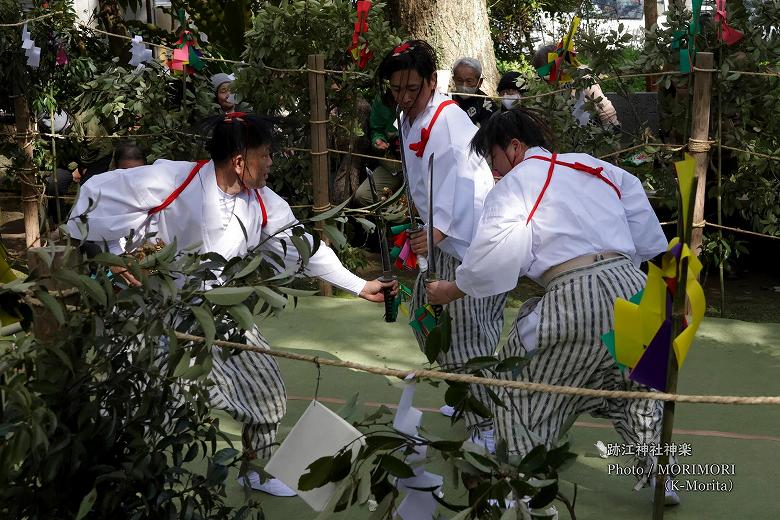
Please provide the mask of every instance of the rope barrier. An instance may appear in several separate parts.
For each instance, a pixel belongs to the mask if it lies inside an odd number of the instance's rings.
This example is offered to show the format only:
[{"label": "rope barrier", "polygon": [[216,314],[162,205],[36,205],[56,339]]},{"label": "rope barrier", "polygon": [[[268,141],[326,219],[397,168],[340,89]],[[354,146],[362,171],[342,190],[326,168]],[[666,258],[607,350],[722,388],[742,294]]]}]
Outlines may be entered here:
[{"label": "rope barrier", "polygon": [[711,145],[717,142],[713,140],[700,140],[692,138],[689,138],[687,147],[690,152],[695,153],[706,153],[711,149]]},{"label": "rope barrier", "polygon": [[37,21],[57,15],[65,13],[58,11],[48,13],[37,17],[31,18],[26,19],[19,22],[13,23],[8,23],[0,24],[0,28],[22,27],[27,23]]},{"label": "rope barrier", "polygon": [[780,156],[774,156],[752,151],[732,147],[720,144],[721,148],[743,153],[749,154],[776,161],[780,161]]},{"label": "rope barrier", "polygon": [[645,144],[636,145],[607,154],[599,156],[598,159],[603,159],[614,156],[618,155],[639,149],[649,147],[655,147],[670,148],[674,151],[679,151],[686,147],[683,145],[673,144],[659,143],[643,143]]},{"label": "rope barrier", "polygon": [[358,153],[354,152],[345,151],[334,149],[328,149],[328,151],[333,153],[345,155],[351,155],[357,157],[373,159],[390,162],[394,163],[401,164],[401,160],[391,158],[387,158],[383,156],[379,156],[363,154]]},{"label": "rope barrier", "polygon": [[[617,399],[649,399],[667,401],[707,404],[780,405],[780,396],[758,396],[754,397],[703,395],[689,395],[654,392],[622,391],[594,389],[520,381],[488,378],[423,369],[409,369],[405,370],[372,366],[348,361],[334,360],[286,352],[233,342],[215,340],[213,344],[223,347],[254,352],[275,357],[323,365],[352,369],[372,374],[397,377],[403,379],[411,375],[417,378],[426,378],[463,383],[537,392]],[[202,343],[206,342],[205,338],[184,333],[176,332],[176,337],[181,340]]]}]

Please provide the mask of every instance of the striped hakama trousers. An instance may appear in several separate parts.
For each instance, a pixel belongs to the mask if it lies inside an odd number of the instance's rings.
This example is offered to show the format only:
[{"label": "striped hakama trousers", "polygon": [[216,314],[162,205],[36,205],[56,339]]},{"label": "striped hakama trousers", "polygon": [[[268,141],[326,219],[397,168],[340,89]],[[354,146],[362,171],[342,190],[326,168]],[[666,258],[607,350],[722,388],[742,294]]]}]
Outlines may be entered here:
[{"label": "striped hakama trousers", "polygon": [[[498,374],[501,378],[593,389],[647,391],[651,389],[628,379],[628,371],[620,369],[601,340],[601,335],[613,328],[613,311],[615,298],[628,299],[644,287],[646,276],[627,259],[621,257],[598,262],[593,265],[568,271],[553,279],[538,304],[540,314],[537,329],[537,350],[526,349],[517,331],[519,322],[530,310],[529,305],[521,309],[501,357],[520,356],[529,358],[530,362],[514,376],[510,372]],[[558,440],[582,413],[611,420],[615,429],[626,444],[637,445],[659,444],[662,419],[662,403],[656,400],[614,399],[556,394],[501,388],[496,391],[507,409],[493,405],[497,435],[507,441],[510,453],[524,455],[537,445],[544,445],[549,449],[554,448]],[[642,468],[643,474],[638,476],[637,489],[646,483],[655,461],[651,455],[640,456],[634,455],[634,466]]]},{"label": "striped hakama trousers", "polygon": [[[220,355],[219,347],[213,347],[213,368],[210,376],[214,383],[210,390],[211,403],[214,407],[226,411],[235,419],[243,424],[242,441],[245,455],[249,458],[268,458],[272,452],[271,446],[275,439],[279,424],[286,412],[287,398],[285,386],[277,363],[273,357],[254,352],[246,351],[231,355],[224,361]],[[245,333],[247,344],[267,349],[271,347],[256,328]]]},{"label": "striped hakama trousers", "polygon": [[[506,299],[506,293],[485,298],[474,298],[467,295],[444,306],[451,317],[451,345],[448,352],[440,355],[437,361],[442,369],[448,370],[462,366],[470,359],[482,356],[494,356],[503,328],[503,310]],[[435,256],[435,270],[439,278],[443,280],[455,281],[456,268],[461,264],[460,260],[437,249]],[[410,307],[413,311],[426,303],[425,286],[425,273],[421,272],[417,277]],[[471,392],[488,410],[492,409],[492,401],[482,385],[470,385]],[[464,421],[467,428],[478,426],[486,429],[492,422],[470,412],[464,414]],[[421,349],[425,350],[425,335],[415,330],[415,336]]]}]

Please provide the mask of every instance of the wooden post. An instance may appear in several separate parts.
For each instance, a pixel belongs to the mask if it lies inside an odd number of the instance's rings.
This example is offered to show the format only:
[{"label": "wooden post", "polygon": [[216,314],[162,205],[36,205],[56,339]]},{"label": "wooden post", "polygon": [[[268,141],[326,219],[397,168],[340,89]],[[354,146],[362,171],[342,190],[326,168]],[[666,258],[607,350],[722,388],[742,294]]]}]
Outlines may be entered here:
[{"label": "wooden post", "polygon": [[[658,15],[657,8],[657,0],[644,0],[644,25],[646,30],[649,31],[657,22]],[[651,76],[646,76],[645,80],[647,92],[653,92],[658,91],[655,78]]]},{"label": "wooden post", "polygon": [[[672,310],[672,332],[670,340],[669,353],[667,369],[666,393],[675,394],[677,390],[678,374],[679,367],[673,345],[673,341],[684,329],[686,323],[688,258],[682,258],[678,266],[676,291],[674,295]],[[670,476],[665,472],[660,472],[659,468],[669,466],[669,454],[664,450],[658,458],[654,474],[655,482],[653,509],[653,520],[663,520],[664,516],[666,483]],[[663,407],[662,429],[660,439],[660,446],[671,445],[672,441],[675,410],[675,401],[665,401]],[[678,235],[682,243],[690,244],[693,232],[691,212],[692,203],[696,192],[692,192],[688,201],[689,215],[684,219],[682,214],[678,214]],[[678,190],[680,194],[678,198],[678,206],[682,211],[682,192]]]},{"label": "wooden post", "polygon": [[35,188],[35,172],[33,161],[32,130],[33,131],[26,98],[21,95],[14,98],[14,104],[17,139],[17,143],[25,158],[23,163],[20,177],[22,202],[26,242],[27,248],[40,246],[39,207],[39,198]]},{"label": "wooden post", "polygon": [[697,187],[694,205],[691,249],[697,256],[700,252],[702,241],[705,198],[706,194],[706,178],[709,161],[709,131],[712,78],[713,72],[705,72],[713,69],[714,64],[713,54],[709,52],[698,52],[696,56],[695,64],[697,69],[694,74],[694,89],[692,107],[692,121],[691,136],[689,140],[689,151],[696,161]]},{"label": "wooden post", "polygon": [[[314,213],[321,213],[330,208],[329,195],[329,179],[327,133],[327,110],[325,89],[324,54],[313,54],[308,56],[308,75],[310,100],[311,166],[314,196]],[[321,296],[332,296],[332,286],[327,282],[320,280],[319,285]],[[315,229],[323,242],[327,243],[323,230],[323,222],[315,222]]]}]

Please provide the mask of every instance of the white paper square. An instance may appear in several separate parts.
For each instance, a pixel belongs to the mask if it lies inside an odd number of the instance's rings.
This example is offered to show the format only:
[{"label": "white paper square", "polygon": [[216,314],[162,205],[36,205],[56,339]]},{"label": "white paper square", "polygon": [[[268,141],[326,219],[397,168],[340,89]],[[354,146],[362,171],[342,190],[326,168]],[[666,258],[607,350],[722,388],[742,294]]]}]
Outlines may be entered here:
[{"label": "white paper square", "polygon": [[322,511],[328,503],[336,488],[336,483],[330,483],[325,486],[309,491],[298,491],[298,484],[300,476],[305,473],[308,465],[321,457],[334,455],[345,446],[352,443],[354,457],[365,442],[360,431],[322,404],[312,400],[309,406],[271,458],[265,467],[265,471],[277,478],[296,491],[303,500],[316,511]]}]

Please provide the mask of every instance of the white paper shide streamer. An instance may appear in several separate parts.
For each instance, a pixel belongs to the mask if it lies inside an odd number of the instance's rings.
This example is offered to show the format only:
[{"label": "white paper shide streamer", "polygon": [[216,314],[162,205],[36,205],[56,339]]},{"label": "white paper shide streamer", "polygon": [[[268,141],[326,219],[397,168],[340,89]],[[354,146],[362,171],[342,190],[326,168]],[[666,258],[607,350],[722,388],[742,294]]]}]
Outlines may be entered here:
[{"label": "white paper shide streamer", "polygon": [[25,51],[25,55],[27,58],[27,65],[33,68],[38,68],[40,63],[41,49],[40,47],[35,46],[35,42],[31,38],[28,30],[27,23],[25,23],[22,29],[22,47]]},{"label": "white paper shide streamer", "polygon": [[153,60],[153,52],[151,49],[147,49],[143,42],[143,38],[139,35],[135,35],[131,42],[131,57],[128,64],[135,67],[134,73],[139,73],[144,67],[144,63],[149,62]]}]

